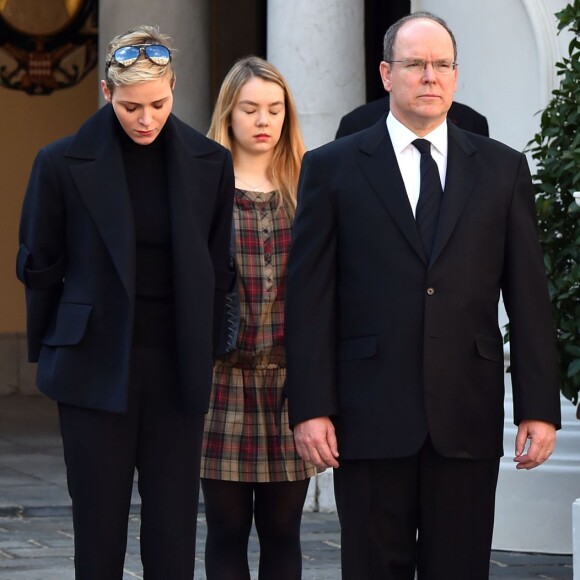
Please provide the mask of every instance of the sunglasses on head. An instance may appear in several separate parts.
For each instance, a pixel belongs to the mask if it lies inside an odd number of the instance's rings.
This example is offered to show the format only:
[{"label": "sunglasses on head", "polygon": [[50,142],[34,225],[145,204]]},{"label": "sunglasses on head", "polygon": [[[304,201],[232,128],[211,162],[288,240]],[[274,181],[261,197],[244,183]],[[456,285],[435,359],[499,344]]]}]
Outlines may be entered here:
[{"label": "sunglasses on head", "polygon": [[169,49],[163,45],[153,44],[139,44],[121,47],[115,50],[111,58],[105,65],[109,66],[112,64],[116,64],[124,68],[131,66],[137,61],[142,54],[155,65],[162,66],[167,65],[171,60],[171,53]]}]

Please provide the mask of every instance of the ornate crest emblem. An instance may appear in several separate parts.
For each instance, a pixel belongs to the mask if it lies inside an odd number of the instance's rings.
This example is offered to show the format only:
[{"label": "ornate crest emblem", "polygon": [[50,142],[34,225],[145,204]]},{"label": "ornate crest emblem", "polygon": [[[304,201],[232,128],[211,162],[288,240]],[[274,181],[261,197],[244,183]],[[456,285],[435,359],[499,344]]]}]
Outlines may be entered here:
[{"label": "ornate crest emblem", "polygon": [[46,95],[56,90],[76,85],[98,62],[98,27],[97,0],[0,0],[0,86],[11,89],[24,91],[32,95]]}]

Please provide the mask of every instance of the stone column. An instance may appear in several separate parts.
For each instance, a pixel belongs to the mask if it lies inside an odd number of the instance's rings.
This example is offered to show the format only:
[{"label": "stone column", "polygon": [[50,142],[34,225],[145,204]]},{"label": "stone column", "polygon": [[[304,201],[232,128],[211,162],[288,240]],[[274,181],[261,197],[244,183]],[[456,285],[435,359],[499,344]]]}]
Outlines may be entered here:
[{"label": "stone column", "polygon": [[[365,101],[364,36],[364,0],[292,0],[268,0],[267,57],[286,78],[296,102],[306,147],[312,149],[334,139],[340,117]],[[335,511],[332,474],[330,469],[312,479],[305,507],[305,511]]]},{"label": "stone column", "polygon": [[364,0],[292,0],[268,0],[267,54],[270,61],[279,68],[289,84],[297,105],[307,149],[311,149],[333,139],[341,116],[365,101],[364,40]]},{"label": "stone column", "polygon": [[172,37],[178,52],[175,59],[175,66],[177,78],[173,111],[179,118],[205,133],[209,125],[210,113],[210,73],[209,4],[208,0],[165,0],[161,2],[143,2],[139,0],[125,0],[121,2],[114,0],[99,0],[99,62],[100,78],[103,78],[105,50],[110,40],[116,35],[136,26],[144,24],[159,26],[161,32]]}]

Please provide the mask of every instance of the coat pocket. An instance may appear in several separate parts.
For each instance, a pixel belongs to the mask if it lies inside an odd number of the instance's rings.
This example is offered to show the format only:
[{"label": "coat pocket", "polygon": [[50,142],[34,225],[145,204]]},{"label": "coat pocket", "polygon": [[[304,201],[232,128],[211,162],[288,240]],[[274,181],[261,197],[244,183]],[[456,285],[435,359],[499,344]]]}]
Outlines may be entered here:
[{"label": "coat pocket", "polygon": [[475,336],[477,350],[481,357],[496,362],[503,362],[504,359],[503,346],[501,339],[494,338],[487,335],[477,334]]},{"label": "coat pocket", "polygon": [[376,336],[368,336],[364,337],[359,337],[339,340],[338,357],[340,361],[370,358],[376,354],[378,341]]},{"label": "coat pocket", "polygon": [[90,315],[93,309],[93,305],[63,302],[58,307],[55,324],[42,339],[42,344],[50,346],[68,346],[78,344],[84,336]]}]

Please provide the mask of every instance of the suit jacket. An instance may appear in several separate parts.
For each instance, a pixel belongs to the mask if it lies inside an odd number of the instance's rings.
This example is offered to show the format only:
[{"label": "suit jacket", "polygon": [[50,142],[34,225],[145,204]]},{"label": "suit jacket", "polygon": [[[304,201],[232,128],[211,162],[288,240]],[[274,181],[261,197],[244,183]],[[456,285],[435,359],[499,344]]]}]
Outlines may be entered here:
[{"label": "suit jacket", "polygon": [[[382,115],[389,111],[390,107],[390,99],[388,94],[384,97],[362,105],[356,108],[342,117],[336,134],[336,138],[345,136],[369,127],[375,123]],[[465,130],[473,132],[485,136],[489,136],[489,130],[487,120],[484,116],[468,106],[454,101],[451,106],[448,112],[448,119],[454,122],[455,125]]]},{"label": "suit jacket", "polygon": [[425,255],[383,116],[374,126],[307,153],[302,164],[298,206],[289,261],[286,309],[287,392],[291,425],[320,415],[333,417],[342,459],[399,457],[416,453],[429,433],[436,450],[448,457],[493,458],[503,453],[504,360],[502,335],[498,325],[498,303],[501,291],[510,320],[511,360],[515,422],[530,418],[559,424],[560,416],[554,331],[541,250],[538,242],[533,189],[525,156],[491,139],[465,132],[448,122],[448,165],[439,226],[430,263]]},{"label": "suit jacket", "polygon": [[[37,383],[42,392],[59,402],[122,413],[126,408],[135,298],[135,237],[132,206],[125,177],[121,146],[117,134],[117,120],[111,105],[106,105],[87,121],[74,136],[56,142],[40,150],[34,163],[22,210],[17,275],[26,286],[28,351],[30,361],[39,361]],[[231,157],[228,151],[171,115],[165,126],[166,152],[172,243],[180,388],[186,406],[203,413],[207,408],[212,374],[212,336],[216,336],[221,321],[224,297],[231,280],[228,258],[234,185]]]}]

